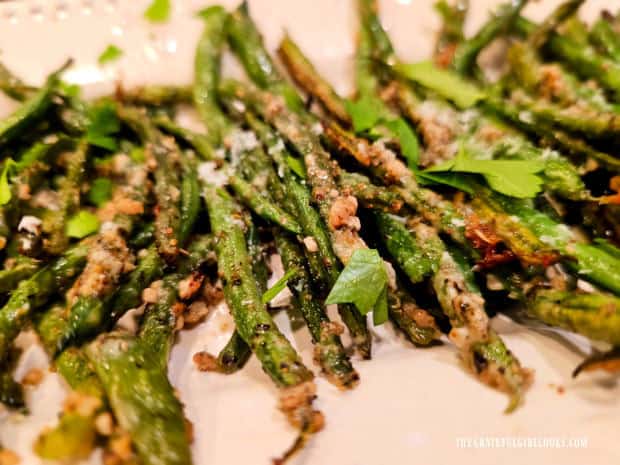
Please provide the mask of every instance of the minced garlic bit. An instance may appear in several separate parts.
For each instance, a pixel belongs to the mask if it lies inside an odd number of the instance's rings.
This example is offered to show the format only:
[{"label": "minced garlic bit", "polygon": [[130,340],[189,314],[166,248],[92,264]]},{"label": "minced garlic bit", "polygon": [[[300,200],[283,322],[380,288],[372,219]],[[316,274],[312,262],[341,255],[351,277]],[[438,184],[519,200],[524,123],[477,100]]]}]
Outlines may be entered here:
[{"label": "minced garlic bit", "polygon": [[146,304],[153,304],[158,302],[159,294],[162,284],[162,280],[158,280],[153,282],[150,286],[144,289],[142,293],[142,301]]},{"label": "minced garlic bit", "polygon": [[95,428],[100,435],[105,436],[109,436],[113,433],[114,423],[112,416],[110,412],[103,412],[96,417],[94,422]]},{"label": "minced garlic bit", "polygon": [[314,237],[310,236],[306,236],[305,238],[304,236],[303,242],[308,252],[313,253],[319,252],[318,251],[318,245]]},{"label": "minced garlic bit", "polygon": [[41,383],[44,377],[44,371],[39,368],[32,368],[25,374],[21,381],[22,384],[31,386],[35,386]]},{"label": "minced garlic bit", "polygon": [[89,417],[95,414],[96,411],[103,405],[99,398],[74,391],[72,391],[65,400],[64,405],[64,412],[74,412],[83,417]]},{"label": "minced garlic bit", "polygon": [[204,277],[201,273],[193,273],[187,277],[179,282],[178,287],[179,297],[184,300],[191,298],[200,288],[202,284]]},{"label": "minced garlic bit", "polygon": [[186,326],[190,325],[194,325],[204,320],[209,313],[209,307],[205,301],[201,300],[196,300],[189,305],[184,315],[184,322]]},{"label": "minced garlic bit", "polygon": [[110,451],[122,460],[122,461],[126,461],[130,459],[132,455],[132,443],[131,436],[127,433],[123,433],[110,439],[109,443],[108,441]]},{"label": "minced garlic bit", "polygon": [[329,213],[329,227],[336,229],[346,226],[359,231],[359,220],[356,216],[357,207],[358,207],[357,199],[353,196],[339,196],[334,201],[331,206]]}]

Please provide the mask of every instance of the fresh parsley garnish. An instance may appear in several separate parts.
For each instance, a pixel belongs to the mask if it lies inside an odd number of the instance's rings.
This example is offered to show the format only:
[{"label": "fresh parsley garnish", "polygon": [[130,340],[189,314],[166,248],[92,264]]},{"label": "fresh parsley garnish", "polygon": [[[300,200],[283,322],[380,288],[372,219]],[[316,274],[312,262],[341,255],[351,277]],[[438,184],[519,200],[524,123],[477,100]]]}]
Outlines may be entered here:
[{"label": "fresh parsley garnish", "polygon": [[352,120],[353,128],[356,133],[360,133],[368,130],[374,127],[383,117],[383,105],[381,101],[374,97],[370,96],[364,96],[355,101],[345,101],[346,108]]},{"label": "fresh parsley garnish", "polygon": [[276,297],[286,286],[289,280],[296,275],[298,271],[295,267],[287,271],[278,281],[263,294],[261,299],[264,304],[268,303]]},{"label": "fresh parsley garnish", "polygon": [[0,205],[6,205],[10,200],[12,196],[9,175],[10,170],[18,164],[10,158],[6,158],[4,164],[2,171],[0,175]]},{"label": "fresh parsley garnish", "polygon": [[[511,197],[522,198],[532,198],[541,191],[544,180],[537,173],[541,172],[545,166],[544,162],[531,160],[479,160],[468,157],[462,145],[455,158],[421,172],[422,176],[428,176],[431,181],[442,182],[442,178],[435,178],[436,174],[451,173],[465,173],[482,175],[487,182],[490,188],[500,193]],[[456,178],[447,178],[449,184],[454,186]],[[458,183],[467,182],[459,179]]]},{"label": "fresh parsley garnish", "polygon": [[91,108],[88,112],[89,122],[86,135],[87,141],[92,145],[113,151],[118,148],[117,143],[113,135],[119,132],[120,128],[120,124],[113,104],[109,102],[103,102]]},{"label": "fresh parsley garnish", "polygon": [[156,23],[166,22],[169,18],[171,10],[171,5],[170,0],[153,0],[147,10],[145,11],[144,16],[149,21]]},{"label": "fresh parsley garnish", "polygon": [[384,262],[376,249],[358,249],[353,254],[347,266],[343,269],[326,300],[326,304],[351,303],[355,305],[359,312],[363,315],[374,309],[373,320],[377,326],[387,320],[387,293],[388,277]]},{"label": "fresh parsley garnish", "polygon": [[75,84],[70,84],[65,82],[61,82],[60,87],[62,94],[67,97],[71,99],[74,99],[79,97],[81,92],[81,90],[79,86]]},{"label": "fresh parsley garnish", "polygon": [[452,71],[444,69],[438,67],[430,61],[424,61],[422,62],[396,65],[395,70],[404,77],[420,84],[426,88],[434,91],[443,97],[455,103],[459,108],[464,109],[472,107],[485,98],[485,93],[473,84],[462,79],[459,75]]},{"label": "fresh parsley garnish", "polygon": [[472,195],[474,194],[474,190],[469,178],[461,173],[455,172],[432,172],[428,170],[424,171],[414,170],[416,178],[419,184],[424,185],[441,184],[449,186]]},{"label": "fresh parsley garnish", "polygon": [[407,122],[402,118],[396,118],[386,112],[385,107],[379,99],[371,96],[365,96],[355,101],[346,101],[345,105],[351,118],[354,130],[358,134],[373,130],[378,125],[383,125],[399,143],[402,154],[406,159],[410,168],[417,167],[419,159],[419,143],[416,135]]},{"label": "fresh parsley garnish", "polygon": [[123,55],[123,50],[112,44],[107,46],[107,48],[102,52],[98,58],[98,63],[102,65],[103,64],[111,62],[116,60]]},{"label": "fresh parsley garnish", "polygon": [[401,152],[407,161],[409,167],[412,168],[417,167],[419,162],[419,145],[417,137],[406,121],[401,118],[395,119],[383,122],[385,125],[396,138],[399,142]]},{"label": "fresh parsley garnish", "polygon": [[110,199],[112,195],[112,181],[107,178],[96,178],[92,183],[91,187],[88,193],[88,198],[90,202],[98,207],[102,205]]},{"label": "fresh parsley garnish", "polygon": [[100,224],[99,219],[93,214],[85,210],[81,210],[67,221],[66,228],[66,232],[67,236],[80,239],[90,235],[98,231]]}]

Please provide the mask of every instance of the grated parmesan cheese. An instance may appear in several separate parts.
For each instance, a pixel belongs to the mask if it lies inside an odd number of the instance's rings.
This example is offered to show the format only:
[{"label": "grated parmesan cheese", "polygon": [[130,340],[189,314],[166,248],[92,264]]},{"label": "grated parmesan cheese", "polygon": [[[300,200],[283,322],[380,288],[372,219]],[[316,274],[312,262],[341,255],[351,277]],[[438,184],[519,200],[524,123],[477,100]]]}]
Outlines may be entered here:
[{"label": "grated parmesan cheese", "polygon": [[30,215],[26,215],[21,218],[18,227],[18,231],[24,231],[34,235],[38,235],[41,230],[42,221],[38,217]]},{"label": "grated parmesan cheese", "polygon": [[222,187],[228,184],[229,174],[226,169],[218,168],[216,163],[212,161],[209,161],[198,164],[198,175],[200,179],[204,181],[217,187]]}]

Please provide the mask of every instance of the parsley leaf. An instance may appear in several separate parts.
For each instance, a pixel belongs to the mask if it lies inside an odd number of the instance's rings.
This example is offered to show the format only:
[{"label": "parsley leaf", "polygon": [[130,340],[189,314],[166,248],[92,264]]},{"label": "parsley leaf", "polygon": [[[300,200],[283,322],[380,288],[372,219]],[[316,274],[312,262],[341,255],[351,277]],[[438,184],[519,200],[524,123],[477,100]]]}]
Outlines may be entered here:
[{"label": "parsley leaf", "polygon": [[219,14],[222,8],[221,6],[217,5],[213,5],[206,7],[196,12],[196,16],[200,18],[207,19],[208,19],[214,14]]},{"label": "parsley leaf", "polygon": [[406,158],[409,168],[412,169],[417,168],[419,161],[419,143],[416,135],[406,121],[401,118],[396,119],[384,122],[385,126],[389,129],[398,140],[400,145],[402,155]]},{"label": "parsley leaf", "polygon": [[[545,166],[543,162],[532,160],[479,160],[468,157],[462,145],[459,152],[455,158],[420,173],[424,177],[428,177],[431,181],[440,182],[447,180],[446,184],[453,185],[455,180],[459,183],[464,180],[456,178],[441,178],[446,173],[465,173],[483,175],[490,188],[500,193],[511,197],[522,198],[531,198],[541,191],[544,181],[537,173],[541,172]],[[464,185],[468,181],[464,181],[461,189],[472,194],[470,186],[468,191]]]},{"label": "parsley leaf", "polygon": [[156,23],[161,22],[165,22],[169,19],[171,8],[170,0],[153,0],[147,10],[145,11],[144,16],[148,20]]},{"label": "parsley leaf", "polygon": [[383,289],[376,302],[373,313],[373,324],[376,326],[383,324],[384,322],[388,320],[388,309],[387,288],[387,284]]},{"label": "parsley leaf", "polygon": [[88,198],[91,203],[99,207],[109,200],[111,198],[112,190],[112,181],[107,178],[96,178],[92,183],[91,187],[88,193]]},{"label": "parsley leaf", "polygon": [[62,94],[71,99],[72,99],[76,98],[80,96],[81,90],[80,86],[79,86],[75,84],[70,84],[65,82],[61,82],[60,87]]},{"label": "parsley leaf", "polygon": [[383,106],[381,101],[374,97],[370,96],[365,96],[355,101],[345,101],[345,106],[351,118],[354,130],[357,133],[363,132],[370,129],[378,123],[383,118]]},{"label": "parsley leaf", "polygon": [[91,145],[97,146],[112,151],[117,150],[117,143],[113,135],[119,132],[120,128],[120,124],[113,104],[109,102],[104,102],[90,109],[88,113],[89,119],[89,124],[87,129],[86,138]]},{"label": "parsley leaf", "polygon": [[298,270],[295,268],[290,269],[275,283],[262,295],[262,303],[267,304],[277,296],[287,285],[288,281],[298,273]]},{"label": "parsley leaf", "polygon": [[286,155],[286,162],[290,169],[302,179],[306,178],[306,174],[304,165],[301,160],[290,155]]},{"label": "parsley leaf", "polygon": [[474,190],[467,176],[461,173],[453,172],[431,172],[427,170],[425,171],[414,171],[417,181],[422,185],[443,184],[457,189],[472,195],[474,194]]},{"label": "parsley leaf", "polygon": [[353,303],[361,314],[364,315],[374,308],[377,313],[374,318],[376,324],[383,322],[387,308],[387,295],[386,290],[388,278],[384,262],[376,249],[358,249],[354,253],[346,267],[342,271],[326,300],[326,304],[347,303]]},{"label": "parsley leaf", "polygon": [[535,175],[522,172],[517,172],[514,170],[507,170],[498,175],[494,174],[485,174],[484,176],[487,182],[492,189],[505,195],[517,198],[530,198],[534,197],[542,190],[542,186],[544,182],[541,177]]},{"label": "parsley leaf", "polygon": [[80,239],[92,234],[98,231],[100,224],[99,219],[93,214],[85,210],[81,210],[67,221],[66,228],[66,232],[67,236]]},{"label": "parsley leaf", "polygon": [[406,159],[410,168],[417,167],[419,160],[419,145],[417,137],[415,133],[404,119],[400,118],[393,118],[387,113],[383,104],[378,98],[370,96],[365,96],[355,101],[345,101],[346,108],[351,118],[355,133],[359,134],[367,131],[371,131],[370,136],[375,135],[371,132],[378,124],[383,125],[398,141],[403,155]]},{"label": "parsley leaf", "polygon": [[459,108],[464,109],[472,107],[485,98],[485,93],[475,85],[463,79],[457,74],[452,71],[439,68],[430,61],[424,61],[422,62],[396,65],[396,70],[403,76],[420,84],[426,88],[435,91],[441,96],[454,102]]},{"label": "parsley leaf", "polygon": [[457,158],[452,170],[460,172],[482,174],[491,188],[496,191],[512,197],[523,198],[531,198],[541,191],[542,186],[544,182],[542,178],[536,174],[544,169],[545,166],[543,162],[530,160],[477,160],[461,156]]},{"label": "parsley leaf", "polygon": [[17,165],[15,161],[10,158],[6,158],[2,171],[0,175],[0,205],[6,205],[10,200],[12,196],[10,185],[9,176],[9,172],[11,168]]},{"label": "parsley leaf", "polygon": [[123,54],[123,50],[112,44],[107,46],[107,48],[102,52],[98,58],[98,63],[103,64],[114,61],[121,57]]}]

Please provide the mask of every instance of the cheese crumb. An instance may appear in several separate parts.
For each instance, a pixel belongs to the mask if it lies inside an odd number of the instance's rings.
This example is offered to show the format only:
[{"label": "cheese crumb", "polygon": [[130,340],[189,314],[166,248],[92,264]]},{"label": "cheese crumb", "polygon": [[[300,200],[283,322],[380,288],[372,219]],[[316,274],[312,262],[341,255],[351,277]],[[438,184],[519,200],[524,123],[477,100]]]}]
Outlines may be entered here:
[{"label": "cheese crumb", "polygon": [[21,218],[18,227],[18,231],[25,231],[34,235],[38,235],[41,230],[42,221],[38,217],[30,215],[26,215]]},{"label": "cheese crumb", "polygon": [[217,187],[222,187],[228,184],[229,174],[227,170],[219,168],[215,162],[211,161],[207,161],[202,163],[198,165],[198,175],[200,179],[204,181]]}]

